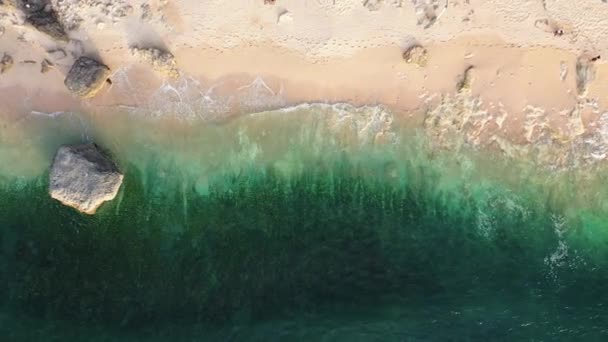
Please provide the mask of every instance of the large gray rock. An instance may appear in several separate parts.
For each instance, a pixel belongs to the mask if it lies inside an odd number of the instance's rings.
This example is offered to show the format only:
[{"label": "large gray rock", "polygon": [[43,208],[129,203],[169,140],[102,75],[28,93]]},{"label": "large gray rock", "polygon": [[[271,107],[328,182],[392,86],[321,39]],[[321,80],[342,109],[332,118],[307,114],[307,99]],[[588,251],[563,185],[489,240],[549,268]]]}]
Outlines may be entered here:
[{"label": "large gray rock", "polygon": [[86,214],[94,214],[99,207],[105,202],[114,199],[122,183],[123,177],[114,162],[95,144],[82,144],[78,145],[65,145],[60,147],[55,156],[50,174],[49,191],[51,197]]},{"label": "large gray rock", "polygon": [[64,81],[65,86],[74,94],[84,98],[92,97],[102,88],[110,73],[110,69],[105,65],[93,59],[86,57],[80,57],[75,62],[68,73]]}]

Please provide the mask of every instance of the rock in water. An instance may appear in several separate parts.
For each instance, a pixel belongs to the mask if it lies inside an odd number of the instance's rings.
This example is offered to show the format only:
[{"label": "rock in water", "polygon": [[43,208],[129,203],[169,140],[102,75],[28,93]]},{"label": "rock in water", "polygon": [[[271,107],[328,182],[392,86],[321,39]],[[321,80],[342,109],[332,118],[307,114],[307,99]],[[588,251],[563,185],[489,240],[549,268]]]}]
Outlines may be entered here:
[{"label": "rock in water", "polygon": [[80,57],[73,65],[67,75],[64,83],[69,90],[76,95],[85,98],[93,97],[103,86],[110,73],[110,69],[105,65],[87,57]]},{"label": "rock in water", "polygon": [[75,208],[84,213],[92,215],[105,202],[114,199],[122,183],[123,177],[116,165],[96,144],[82,144],[78,145],[65,145],[60,147],[55,156],[50,174],[49,191],[51,197],[58,200],[65,205]]},{"label": "rock in water", "polygon": [[132,47],[131,52],[133,56],[146,63],[151,64],[153,69],[164,75],[174,79],[179,77],[179,71],[174,56],[170,52],[161,50],[161,49],[150,47],[151,48]]}]

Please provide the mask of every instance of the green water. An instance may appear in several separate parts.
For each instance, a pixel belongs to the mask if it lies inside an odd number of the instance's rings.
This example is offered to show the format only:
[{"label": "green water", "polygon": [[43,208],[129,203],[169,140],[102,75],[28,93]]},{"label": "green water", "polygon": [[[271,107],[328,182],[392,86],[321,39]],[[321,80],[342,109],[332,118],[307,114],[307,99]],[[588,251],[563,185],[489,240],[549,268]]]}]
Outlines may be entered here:
[{"label": "green water", "polygon": [[[114,117],[111,130],[89,115],[66,115],[56,118],[33,118],[21,127],[28,143],[18,143],[5,131],[0,137],[0,158],[14,160],[0,166],[0,335],[11,341],[201,341],[506,341],[605,340],[608,336],[608,297],[603,290],[608,279],[607,193],[602,187],[602,171],[552,173],[489,153],[467,149],[439,152],[418,130],[402,127],[374,108],[356,109],[346,106],[304,108],[288,112],[261,113],[221,126],[198,123],[178,123],[167,130],[167,123],[125,115]],[[48,162],[59,144],[92,139],[110,148],[126,177],[117,199],[104,205],[95,216],[83,216],[47,196]],[[390,143],[373,143],[381,130]]]}]

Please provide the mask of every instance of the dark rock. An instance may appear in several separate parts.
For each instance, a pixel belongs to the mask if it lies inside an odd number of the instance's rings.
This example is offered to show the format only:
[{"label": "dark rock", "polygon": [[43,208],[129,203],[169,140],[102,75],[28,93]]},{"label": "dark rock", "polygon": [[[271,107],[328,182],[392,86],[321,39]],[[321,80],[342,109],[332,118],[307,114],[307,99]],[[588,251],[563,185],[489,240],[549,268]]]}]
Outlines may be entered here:
[{"label": "dark rock", "polygon": [[47,5],[50,5],[50,1],[46,0],[19,0],[18,2],[18,6],[24,13],[28,14],[32,14],[36,12],[43,11]]},{"label": "dark rock", "polygon": [[67,42],[69,40],[67,35],[63,27],[57,18],[55,11],[51,10],[50,11],[43,10],[35,12],[27,16],[26,21],[28,23],[34,27],[39,31],[44,33],[57,40],[63,41]]},{"label": "dark rock", "polygon": [[64,28],[58,19],[58,15],[53,9],[50,0],[0,0],[0,6],[12,11],[16,10],[25,13],[25,22],[38,30],[48,35],[54,39],[67,42],[69,40]]},{"label": "dark rock", "polygon": [[115,163],[95,144],[82,144],[78,145],[67,145],[61,146],[55,155],[50,174],[49,191],[51,197],[86,214],[94,214],[99,207],[105,202],[114,199],[120,188],[123,178]]},{"label": "dark rock", "polygon": [[80,57],[72,66],[65,79],[64,83],[69,90],[74,94],[84,98],[93,97],[103,86],[110,73],[110,69],[105,65],[87,57]]}]

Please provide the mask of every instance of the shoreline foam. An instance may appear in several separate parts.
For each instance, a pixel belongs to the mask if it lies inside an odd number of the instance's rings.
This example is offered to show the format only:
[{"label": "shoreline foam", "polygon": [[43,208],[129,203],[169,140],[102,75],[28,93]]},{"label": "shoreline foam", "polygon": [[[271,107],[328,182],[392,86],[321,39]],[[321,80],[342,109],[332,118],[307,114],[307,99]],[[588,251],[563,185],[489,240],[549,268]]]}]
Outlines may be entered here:
[{"label": "shoreline foam", "polygon": [[[112,86],[90,102],[76,102],[61,89],[55,89],[52,102],[49,97],[30,95],[48,92],[35,86],[3,92],[0,98],[7,108],[1,116],[19,118],[23,112],[72,111],[89,111],[101,114],[105,111],[124,110],[140,111],[161,116],[169,114],[187,118],[222,121],[248,113],[279,108],[305,102],[350,103],[356,106],[382,104],[414,125],[424,126],[430,115],[454,100],[477,103],[475,109],[450,105],[455,115],[474,119],[470,124],[478,126],[476,139],[470,143],[487,145],[497,141],[519,146],[537,142],[548,136],[561,143],[596,135],[602,114],[608,110],[600,76],[605,73],[604,63],[595,66],[598,79],[590,83],[586,96],[576,95],[576,55],[566,55],[556,50],[542,48],[537,51],[506,47],[486,47],[492,51],[485,57],[477,51],[478,60],[449,62],[452,55],[465,54],[467,38],[445,43],[445,51],[439,46],[428,46],[430,57],[428,65],[424,68],[406,64],[401,58],[397,48],[378,49],[343,61],[338,60],[317,64],[309,64],[295,56],[278,63],[273,49],[238,50],[230,57],[225,56],[197,72],[195,61],[183,63],[195,66],[192,70],[182,70],[185,74],[175,82],[162,81],[139,66],[116,70]],[[267,67],[248,60],[249,55],[261,55],[261,59],[268,57]],[[565,63],[570,65],[564,80],[560,80],[560,69]],[[459,90],[463,73],[466,73],[467,87]],[[520,56],[513,66],[507,66],[510,56]],[[494,55],[500,51],[505,56],[503,62]],[[205,53],[197,58],[205,60]],[[357,69],[368,69],[363,74]],[[22,102],[23,95],[30,100]],[[483,117],[475,118],[481,112]]]}]

